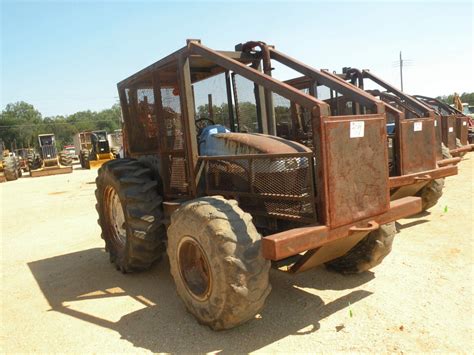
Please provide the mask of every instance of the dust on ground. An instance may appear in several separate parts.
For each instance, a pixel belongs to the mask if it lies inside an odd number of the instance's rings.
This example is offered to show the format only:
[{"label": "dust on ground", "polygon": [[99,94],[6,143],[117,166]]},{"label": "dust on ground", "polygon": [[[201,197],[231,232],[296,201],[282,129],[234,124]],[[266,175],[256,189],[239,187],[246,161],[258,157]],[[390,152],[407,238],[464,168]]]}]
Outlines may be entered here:
[{"label": "dust on ground", "polygon": [[0,185],[1,209],[1,274],[2,278],[1,333],[1,352],[241,352],[327,352],[344,351],[375,352],[469,352],[473,344],[473,187],[474,153],[470,153],[459,165],[460,174],[447,180],[444,194],[439,203],[427,213],[398,221],[400,232],[396,237],[393,251],[380,266],[367,273],[354,276],[343,276],[318,268],[295,276],[272,270],[270,278],[273,288],[262,314],[252,321],[229,331],[215,332],[197,323],[177,296],[166,259],[146,272],[125,275],[115,270],[104,251],[97,220],[94,195],[96,170],[75,169],[72,174],[33,178],[27,177]]}]

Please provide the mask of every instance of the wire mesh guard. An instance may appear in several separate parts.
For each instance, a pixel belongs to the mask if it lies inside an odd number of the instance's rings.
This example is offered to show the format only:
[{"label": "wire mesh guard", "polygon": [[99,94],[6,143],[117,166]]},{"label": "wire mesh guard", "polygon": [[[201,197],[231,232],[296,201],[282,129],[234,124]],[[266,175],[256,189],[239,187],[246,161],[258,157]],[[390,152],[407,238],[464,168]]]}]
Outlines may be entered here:
[{"label": "wire mesh guard", "polygon": [[203,157],[205,165],[206,191],[210,195],[219,194],[227,197],[238,198],[240,207],[253,215],[270,216],[275,218],[305,222],[315,222],[314,196],[311,153],[299,153],[288,155],[262,155],[226,157]]}]

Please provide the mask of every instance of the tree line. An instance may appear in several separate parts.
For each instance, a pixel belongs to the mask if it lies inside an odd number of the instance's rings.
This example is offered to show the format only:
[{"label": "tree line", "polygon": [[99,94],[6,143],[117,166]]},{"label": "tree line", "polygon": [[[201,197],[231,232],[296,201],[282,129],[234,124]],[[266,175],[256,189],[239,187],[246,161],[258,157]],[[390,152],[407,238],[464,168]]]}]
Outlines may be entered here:
[{"label": "tree line", "polygon": [[119,104],[115,104],[111,108],[102,110],[97,112],[88,110],[74,113],[70,115],[45,117],[31,104],[22,101],[19,102],[7,104],[0,115],[0,139],[4,141],[6,149],[25,148],[33,148],[38,146],[38,135],[51,133],[55,134],[57,144],[57,148],[62,149],[64,145],[69,145],[73,143],[73,135],[79,132],[93,130],[104,130],[111,132],[120,128],[121,109]]}]

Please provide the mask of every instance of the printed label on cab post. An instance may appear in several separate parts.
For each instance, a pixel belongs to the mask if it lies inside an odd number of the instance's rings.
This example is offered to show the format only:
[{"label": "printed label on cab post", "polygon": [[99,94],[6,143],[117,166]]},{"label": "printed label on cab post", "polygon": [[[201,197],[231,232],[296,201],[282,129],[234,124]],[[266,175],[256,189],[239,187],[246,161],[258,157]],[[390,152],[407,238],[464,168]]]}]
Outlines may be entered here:
[{"label": "printed label on cab post", "polygon": [[434,126],[437,127],[437,120],[434,120]]},{"label": "printed label on cab post", "polygon": [[417,131],[422,131],[422,122],[415,122],[414,125],[414,129],[415,133]]},{"label": "printed label on cab post", "polygon": [[467,122],[465,120],[463,123],[463,126],[466,126],[467,124]]},{"label": "printed label on cab post", "polygon": [[453,132],[453,127],[449,127],[448,131],[451,132]]},{"label": "printed label on cab post", "polygon": [[363,121],[351,121],[350,124],[350,138],[357,138],[364,137],[364,128],[365,122]]}]

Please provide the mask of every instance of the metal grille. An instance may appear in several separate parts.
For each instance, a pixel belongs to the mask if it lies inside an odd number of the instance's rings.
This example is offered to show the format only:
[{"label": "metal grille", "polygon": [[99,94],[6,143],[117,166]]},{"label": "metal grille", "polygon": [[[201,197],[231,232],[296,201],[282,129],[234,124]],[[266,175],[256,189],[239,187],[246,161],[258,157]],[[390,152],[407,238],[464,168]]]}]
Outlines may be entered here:
[{"label": "metal grille", "polygon": [[186,166],[186,161],[184,157],[184,151],[185,145],[182,118],[179,93],[175,89],[169,88],[161,88],[161,92],[163,112],[163,119],[164,129],[162,133],[163,137],[163,145],[162,149],[164,153],[163,158],[168,171],[169,187],[168,195],[179,196],[189,194],[188,177]]},{"label": "metal grille", "polygon": [[147,138],[154,138],[158,136],[158,129],[156,116],[155,111],[155,103],[153,89],[151,88],[146,88],[142,89],[137,89],[137,114],[138,122],[140,122],[145,129],[144,132]]},{"label": "metal grille", "polygon": [[166,140],[166,150],[178,150],[184,148],[183,133],[183,129],[179,95],[173,94],[173,89],[169,88],[162,88],[161,91],[163,111],[163,117]]},{"label": "metal grille", "polygon": [[312,153],[296,153],[294,154],[252,155],[244,156],[214,157],[204,157],[206,186],[207,194],[218,194],[239,199],[239,205],[248,212],[255,215],[271,216],[276,218],[306,222],[316,222],[316,217],[314,207],[314,197],[312,163]]},{"label": "metal grille", "polygon": [[188,187],[186,169],[186,160],[181,157],[170,157],[170,193],[179,195],[188,193]]},{"label": "metal grille", "polygon": [[46,145],[41,147],[42,157],[44,159],[52,159],[56,158],[57,154],[57,150],[56,150],[55,146],[50,145]]},{"label": "metal grille", "polygon": [[128,126],[127,124],[129,140],[132,143],[130,147],[133,153],[139,153],[154,151],[158,149],[158,129],[156,116],[154,92],[152,88],[149,85],[148,87],[132,88],[125,89],[125,93],[127,101],[127,105],[122,108],[126,110],[129,117]]}]

